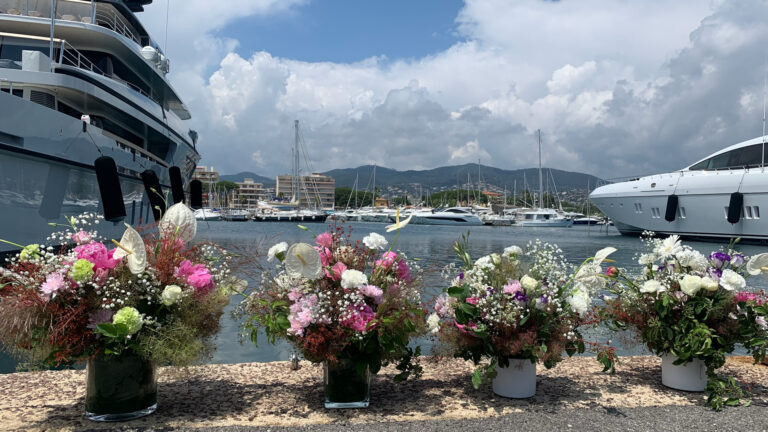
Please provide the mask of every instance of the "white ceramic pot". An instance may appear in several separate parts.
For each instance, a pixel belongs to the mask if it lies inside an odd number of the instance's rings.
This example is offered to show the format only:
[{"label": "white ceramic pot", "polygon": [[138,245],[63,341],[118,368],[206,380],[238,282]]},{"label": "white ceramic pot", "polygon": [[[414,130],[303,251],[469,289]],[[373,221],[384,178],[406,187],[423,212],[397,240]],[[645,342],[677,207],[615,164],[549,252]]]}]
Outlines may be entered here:
[{"label": "white ceramic pot", "polygon": [[498,366],[496,367],[497,375],[493,380],[493,392],[500,396],[510,398],[526,398],[533,397],[536,392],[536,364],[527,359],[523,360],[519,359],[510,359],[508,367],[503,368]]},{"label": "white ceramic pot", "polygon": [[680,365],[674,365],[673,362],[678,359],[674,356],[667,354],[661,356],[662,360],[662,384],[668,387],[679,390],[695,392],[701,392],[706,389],[707,381],[706,366],[703,360],[695,359],[687,363]]}]

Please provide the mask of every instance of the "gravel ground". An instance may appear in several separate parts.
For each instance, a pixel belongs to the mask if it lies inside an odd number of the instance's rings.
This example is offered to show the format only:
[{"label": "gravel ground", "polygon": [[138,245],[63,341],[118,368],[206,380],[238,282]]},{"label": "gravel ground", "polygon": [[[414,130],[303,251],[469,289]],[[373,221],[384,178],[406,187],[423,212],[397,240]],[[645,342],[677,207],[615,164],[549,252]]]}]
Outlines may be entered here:
[{"label": "gravel ground", "polygon": [[473,390],[470,381],[472,364],[458,360],[424,361],[425,375],[419,380],[394,385],[390,378],[395,372],[387,369],[373,381],[371,407],[360,410],[324,410],[323,405],[322,368],[304,363],[299,371],[290,371],[287,362],[225,365],[210,365],[194,368],[184,377],[174,376],[168,368],[161,371],[157,413],[131,422],[109,425],[89,422],[83,418],[84,371],[56,371],[0,375],[0,430],[99,430],[154,431],[177,430],[212,431],[390,431],[420,431],[571,430],[610,431],[681,430],[768,430],[768,367],[752,364],[745,358],[731,358],[721,372],[735,376],[753,390],[752,406],[727,409],[719,414],[704,406],[705,396],[701,393],[680,392],[663,387],[660,382],[660,360],[655,357],[624,357],[616,375],[603,374],[594,358],[582,357],[567,359],[551,370],[538,369],[537,396],[523,401],[496,397],[488,386]]}]

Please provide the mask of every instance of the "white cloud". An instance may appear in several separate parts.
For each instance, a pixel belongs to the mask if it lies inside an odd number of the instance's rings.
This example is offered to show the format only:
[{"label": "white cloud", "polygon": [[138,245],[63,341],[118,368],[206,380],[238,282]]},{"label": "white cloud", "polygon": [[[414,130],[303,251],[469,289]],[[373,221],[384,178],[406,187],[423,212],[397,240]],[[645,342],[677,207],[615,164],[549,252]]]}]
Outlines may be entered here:
[{"label": "white cloud", "polygon": [[[289,171],[294,119],[300,119],[314,169],[322,171],[371,163],[405,170],[481,160],[502,168],[531,167],[537,163],[534,132],[542,128],[545,165],[612,177],[678,168],[721,147],[758,134],[760,120],[754,105],[762,100],[763,46],[768,37],[768,4],[761,0],[703,2],[699,0],[626,2],[621,0],[563,0],[555,3],[536,0],[468,0],[457,18],[458,31],[467,39],[442,52],[410,61],[374,57],[355,63],[309,62],[280,58],[263,51],[244,56],[234,52],[238,42],[224,37],[228,23],[252,15],[292,13],[303,1],[230,1],[226,10],[207,11],[211,2],[195,0],[172,22],[172,42],[169,50],[176,66],[172,76],[193,111],[192,127],[200,130],[203,160],[224,172],[263,169],[264,176]],[[158,15],[164,19],[164,1],[156,2],[149,14],[156,26]]]}]

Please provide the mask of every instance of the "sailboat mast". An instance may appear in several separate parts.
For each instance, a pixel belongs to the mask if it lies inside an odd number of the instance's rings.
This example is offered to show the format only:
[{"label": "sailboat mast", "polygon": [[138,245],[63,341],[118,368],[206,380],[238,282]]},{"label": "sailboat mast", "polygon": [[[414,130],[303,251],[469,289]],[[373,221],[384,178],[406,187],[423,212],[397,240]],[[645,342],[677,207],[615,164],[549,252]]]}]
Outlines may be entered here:
[{"label": "sailboat mast", "polygon": [[543,181],[542,174],[541,151],[541,131],[539,128],[538,133],[538,140],[539,162],[539,184],[540,188],[539,193],[539,208],[541,208],[543,204]]},{"label": "sailboat mast", "polygon": [[292,153],[294,156],[294,167],[295,191],[295,195],[297,204],[297,208],[300,208],[301,190],[300,168],[299,141],[299,120],[295,120],[295,138],[294,147]]}]

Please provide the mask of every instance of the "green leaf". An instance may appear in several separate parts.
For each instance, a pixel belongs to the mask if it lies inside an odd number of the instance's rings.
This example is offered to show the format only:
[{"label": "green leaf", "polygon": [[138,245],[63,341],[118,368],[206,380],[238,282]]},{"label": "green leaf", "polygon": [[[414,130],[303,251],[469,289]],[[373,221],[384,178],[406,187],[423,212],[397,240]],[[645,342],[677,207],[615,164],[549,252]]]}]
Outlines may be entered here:
[{"label": "green leaf", "polygon": [[482,368],[477,368],[474,372],[472,376],[472,382],[473,386],[475,389],[479,389],[479,388],[482,383],[482,374],[483,376]]}]

